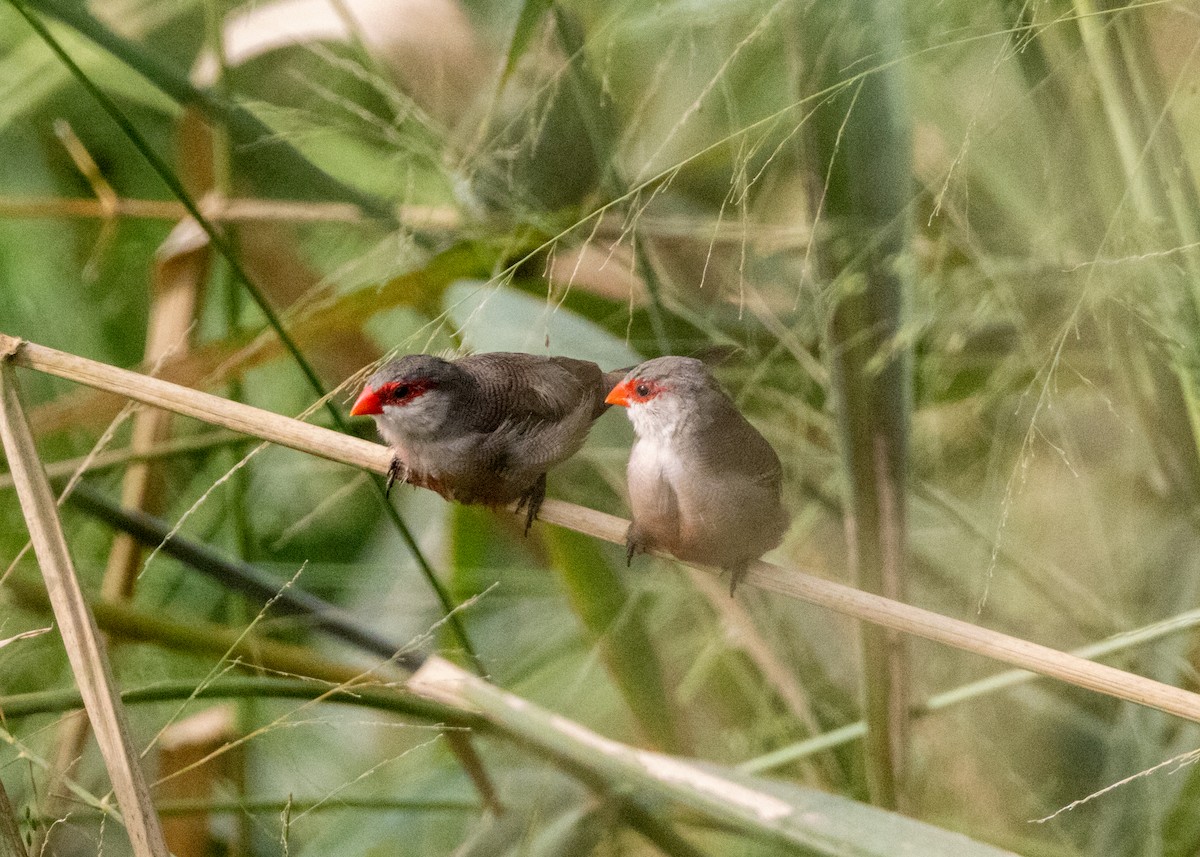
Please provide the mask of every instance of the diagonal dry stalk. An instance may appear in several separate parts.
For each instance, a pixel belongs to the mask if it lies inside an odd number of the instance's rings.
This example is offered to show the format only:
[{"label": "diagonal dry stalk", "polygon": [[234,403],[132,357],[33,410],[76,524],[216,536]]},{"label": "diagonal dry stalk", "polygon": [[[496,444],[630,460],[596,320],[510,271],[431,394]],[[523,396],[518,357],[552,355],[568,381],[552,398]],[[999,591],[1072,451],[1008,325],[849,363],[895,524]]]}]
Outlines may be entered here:
[{"label": "diagonal dry stalk", "polygon": [[14,370],[7,361],[0,365],[0,435],[60,632],[123,815],[134,853],[138,857],[167,857],[168,852],[135,749],[129,736],[125,713],[114,683],[103,642],[76,578],[49,484],[43,470],[19,399]]},{"label": "diagonal dry stalk", "polygon": [[28,857],[18,828],[11,804],[4,789],[2,782],[0,782],[0,857]]},{"label": "diagonal dry stalk", "polygon": [[[751,566],[746,582],[885,628],[937,642],[1080,687],[1200,722],[1200,695],[1028,641],[859,590],[797,570],[760,561]],[[88,385],[331,460],[382,474],[387,472],[392,455],[386,447],[263,410],[0,334],[0,354],[19,365]],[[547,499],[541,508],[540,519],[610,542],[623,544],[627,520],[562,501]]]}]

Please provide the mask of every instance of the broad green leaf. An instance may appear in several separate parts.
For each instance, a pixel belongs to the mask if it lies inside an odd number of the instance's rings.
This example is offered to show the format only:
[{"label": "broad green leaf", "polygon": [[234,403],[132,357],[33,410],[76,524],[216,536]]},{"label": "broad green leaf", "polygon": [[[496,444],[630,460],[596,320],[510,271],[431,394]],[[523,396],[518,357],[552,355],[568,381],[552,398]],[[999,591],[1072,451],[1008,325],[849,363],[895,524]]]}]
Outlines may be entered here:
[{"label": "broad green leaf", "polygon": [[708,772],[735,786],[740,785],[779,799],[779,817],[770,820],[771,812],[762,812],[764,833],[769,830],[809,849],[814,853],[831,857],[898,857],[902,855],[919,855],[923,857],[1017,857],[1011,852],[896,813],[840,796],[782,781],[743,774],[730,767],[692,760],[690,765]]},{"label": "broad green leaf", "polygon": [[586,627],[594,645],[599,645],[612,678],[647,736],[659,747],[670,752],[682,752],[690,745],[672,689],[667,686],[653,642],[644,625],[644,611],[631,602],[627,589],[594,540],[566,529],[549,526],[543,534],[552,559],[574,608]]},{"label": "broad green leaf", "polygon": [[453,204],[452,180],[438,164],[438,150],[423,129],[414,129],[410,122],[391,130],[402,139],[378,140],[373,129],[343,127],[342,123],[330,123],[328,117],[257,101],[247,108],[282,140],[286,141],[311,163],[339,181],[381,197],[400,200],[409,204]]},{"label": "broad green leaf", "polygon": [[608,369],[640,363],[642,358],[621,340],[590,320],[560,306],[552,300],[539,299],[514,290],[477,281],[463,280],[446,291],[446,310],[461,332],[464,344],[476,351],[506,350],[569,356],[591,360]]},{"label": "broad green leaf", "polygon": [[[35,34],[8,8],[0,8],[0,21],[27,35],[0,57],[0,128],[36,109],[70,82],[72,76]],[[172,116],[179,112],[178,106],[130,68],[70,29],[55,24],[52,30],[83,68],[112,94]],[[171,23],[188,10],[186,4],[136,1],[116,3],[109,13],[120,17],[131,35],[139,36]]]}]

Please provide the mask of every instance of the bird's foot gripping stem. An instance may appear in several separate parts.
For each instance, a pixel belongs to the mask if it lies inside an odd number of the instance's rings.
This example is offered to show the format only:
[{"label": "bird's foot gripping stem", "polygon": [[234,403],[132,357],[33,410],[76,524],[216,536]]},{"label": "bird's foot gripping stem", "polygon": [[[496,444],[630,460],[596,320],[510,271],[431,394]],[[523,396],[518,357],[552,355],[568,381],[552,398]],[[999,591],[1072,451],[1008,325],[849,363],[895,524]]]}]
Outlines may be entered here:
[{"label": "bird's foot gripping stem", "polygon": [[402,483],[407,482],[410,474],[407,466],[402,462],[398,456],[394,456],[390,464],[387,475],[387,480],[385,490],[385,495],[390,497],[390,492],[394,484],[398,481]]},{"label": "bird's foot gripping stem", "polygon": [[546,476],[542,473],[532,487],[521,496],[516,507],[516,511],[520,512],[522,508],[526,509],[526,520],[524,533],[527,536],[545,498],[546,482]]},{"label": "bird's foot gripping stem", "polygon": [[641,534],[636,527],[636,523],[631,522],[626,531],[625,539],[627,568],[629,567],[635,554],[640,553],[645,551],[645,545]]},{"label": "bird's foot gripping stem", "polygon": [[739,583],[747,574],[749,570],[749,565],[741,565],[722,570],[728,572],[730,576],[730,587],[729,591],[731,599],[735,596],[736,588]]}]

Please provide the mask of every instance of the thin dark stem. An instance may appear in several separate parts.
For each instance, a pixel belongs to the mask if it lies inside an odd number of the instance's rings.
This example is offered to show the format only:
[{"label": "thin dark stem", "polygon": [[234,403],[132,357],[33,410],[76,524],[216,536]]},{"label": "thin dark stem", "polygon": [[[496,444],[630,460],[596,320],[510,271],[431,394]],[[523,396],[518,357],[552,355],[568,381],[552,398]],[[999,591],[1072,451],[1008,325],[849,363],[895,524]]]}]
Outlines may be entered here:
[{"label": "thin dark stem", "polygon": [[[349,431],[344,419],[329,397],[315,371],[283,324],[275,310],[241,264],[227,238],[203,214],[177,177],[120,109],[83,71],[37,17],[31,13],[20,0],[8,0],[60,59],[72,74],[113,120],[207,235],[215,248],[226,260],[235,276],[241,281],[318,397],[323,400],[335,426],[343,432]],[[371,480],[383,509],[400,534],[441,604],[446,619],[474,667],[481,675],[487,672],[473,647],[455,610],[457,606],[438,578],[407,525],[388,500],[382,480],[377,477]]]},{"label": "thin dark stem", "polygon": [[405,647],[388,640],[363,627],[341,609],[295,586],[291,586],[246,562],[227,557],[202,544],[173,533],[167,522],[138,510],[126,509],[108,500],[95,491],[80,483],[69,496],[69,502],[82,511],[131,536],[144,545],[160,549],[163,553],[216,580],[226,588],[258,600],[274,600],[274,607],[283,612],[310,617],[316,627],[364,650],[393,660],[410,674],[420,667],[427,656],[422,652],[402,652]]}]

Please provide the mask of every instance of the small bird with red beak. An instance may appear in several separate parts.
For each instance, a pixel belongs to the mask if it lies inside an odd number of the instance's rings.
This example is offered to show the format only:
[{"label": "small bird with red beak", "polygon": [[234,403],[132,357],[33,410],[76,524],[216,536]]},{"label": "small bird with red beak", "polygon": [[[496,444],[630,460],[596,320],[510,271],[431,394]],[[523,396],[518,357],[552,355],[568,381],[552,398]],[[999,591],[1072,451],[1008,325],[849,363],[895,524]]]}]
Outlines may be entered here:
[{"label": "small bird with red beak", "polygon": [[654,359],[635,367],[608,395],[605,402],[626,407],[637,436],[626,471],[633,519],[626,533],[627,563],[637,551],[663,549],[682,560],[717,566],[729,572],[731,596],[752,562],[782,541],[789,519],[781,503],[781,465],[777,454],[761,434],[743,417],[700,360],[673,356]]},{"label": "small bird with red beak", "polygon": [[596,364],[582,360],[493,351],[448,361],[428,354],[409,355],[390,361],[371,376],[350,412],[352,416],[371,415],[394,454],[387,488],[397,480],[434,490],[448,500],[501,506],[517,499],[526,510],[527,533],[544,498],[547,470],[579,451],[593,422],[607,409],[604,394],[625,370],[606,376]]}]

